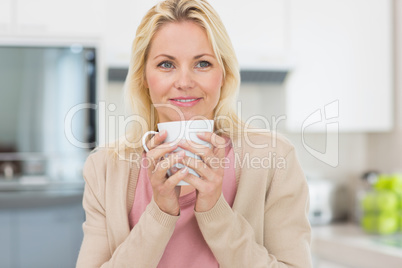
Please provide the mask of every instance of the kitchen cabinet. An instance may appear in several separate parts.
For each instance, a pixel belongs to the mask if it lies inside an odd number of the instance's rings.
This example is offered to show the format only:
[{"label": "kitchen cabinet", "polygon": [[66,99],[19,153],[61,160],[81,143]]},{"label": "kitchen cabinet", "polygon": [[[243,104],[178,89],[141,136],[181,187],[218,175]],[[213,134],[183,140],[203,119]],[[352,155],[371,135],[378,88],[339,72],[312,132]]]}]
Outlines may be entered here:
[{"label": "kitchen cabinet", "polygon": [[61,206],[53,208],[41,209],[31,209],[28,211],[23,210],[19,212],[15,227],[18,233],[17,239],[19,260],[19,267],[74,267],[77,259],[80,245],[82,241],[82,226],[84,215],[80,204],[72,206]]},{"label": "kitchen cabinet", "polygon": [[225,0],[213,0],[211,3],[220,16],[227,30],[230,37],[238,58],[241,69],[261,69],[265,70],[274,69],[288,69],[290,63],[288,57],[289,36],[288,25],[288,9],[287,5],[288,1],[268,0],[249,0],[245,5],[243,0],[234,0],[229,3]]},{"label": "kitchen cabinet", "polygon": [[[215,0],[210,2],[221,18],[230,36],[242,69],[288,69],[288,32],[287,28],[288,22],[287,9],[286,5],[287,1],[269,0],[249,0],[245,6],[244,1],[238,0],[234,0],[229,3],[225,0]],[[105,19],[104,36],[105,40],[106,60],[107,64],[112,67],[127,67],[129,63],[131,45],[140,21],[148,10],[159,1],[155,0],[145,1],[139,1],[117,0],[115,1],[107,0],[106,9],[109,15]]]},{"label": "kitchen cabinet", "polygon": [[302,131],[323,132],[331,125],[330,131],[337,131],[337,125],[340,131],[347,132],[371,132],[390,131],[393,126],[393,101],[392,24],[392,0],[291,0],[289,5],[290,31],[290,54],[294,63],[294,69],[288,77],[286,84],[286,96],[287,124],[288,130],[298,132]]},{"label": "kitchen cabinet", "polygon": [[55,36],[92,37],[99,36],[102,31],[102,17],[105,15],[104,10],[104,0],[63,0],[59,1],[47,0],[21,0],[15,1],[9,0],[1,1],[0,8],[0,34],[4,34],[14,36]]},{"label": "kitchen cabinet", "polygon": [[1,0],[0,3],[0,34],[5,34],[10,32],[11,31],[12,19],[12,0]]},{"label": "kitchen cabinet", "polygon": [[10,257],[12,252],[15,248],[12,248],[13,243],[12,238],[12,212],[10,211],[4,211],[0,213],[0,266],[3,267],[12,267],[11,257]]},{"label": "kitchen cabinet", "polygon": [[1,203],[0,210],[0,267],[4,268],[25,267],[74,267],[77,259],[83,236],[82,225],[85,219],[85,215],[82,205],[82,190],[81,193],[64,190],[55,191],[57,190],[42,191],[39,190],[35,191],[0,191],[0,199]]}]

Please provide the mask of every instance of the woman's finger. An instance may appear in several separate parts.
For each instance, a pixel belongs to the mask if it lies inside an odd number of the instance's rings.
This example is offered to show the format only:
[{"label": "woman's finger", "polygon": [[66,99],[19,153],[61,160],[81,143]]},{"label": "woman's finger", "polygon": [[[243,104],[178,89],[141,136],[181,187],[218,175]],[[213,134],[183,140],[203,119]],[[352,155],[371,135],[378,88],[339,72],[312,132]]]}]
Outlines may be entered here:
[{"label": "woman's finger", "polygon": [[223,158],[225,155],[225,148],[229,145],[230,141],[230,139],[226,140],[225,138],[221,137],[216,134],[212,132],[201,132],[203,133],[198,133],[197,135],[200,139],[210,143],[212,145],[212,149],[215,155],[219,157],[219,158]]},{"label": "woman's finger", "polygon": [[[185,175],[183,179],[182,177],[182,180],[188,183],[195,188],[200,192],[205,192],[206,187],[208,187],[207,183],[208,183],[207,181],[203,180],[196,176],[192,174],[187,172],[188,174],[186,177]],[[179,172],[180,174],[180,171]]]},{"label": "woman's finger", "polygon": [[151,183],[159,184],[164,182],[166,178],[166,174],[168,170],[169,169],[174,165],[182,162],[183,156],[185,152],[181,150],[175,153],[171,154],[166,158],[158,162],[152,172],[151,181]]},{"label": "woman's finger", "polygon": [[167,136],[167,131],[165,130],[161,130],[161,131],[153,136],[146,144],[146,145],[149,150],[146,154],[146,162],[147,160],[146,166],[147,166],[149,171],[150,171],[154,170],[156,163],[163,157],[167,154],[170,153],[176,149],[178,147],[171,144],[165,143],[163,143]]},{"label": "woman's finger", "polygon": [[213,182],[201,179],[191,174],[189,174],[183,178],[183,180],[197,189],[197,199],[196,204],[194,208],[195,211],[200,212],[209,211],[216,203],[220,196],[222,192],[222,185],[221,181],[217,181]]},{"label": "woman's finger", "polygon": [[226,141],[226,139],[212,132],[200,132],[202,133],[197,133],[197,137],[200,138],[200,139],[208,142],[214,146],[215,148],[222,149],[226,148],[229,144],[230,140]]},{"label": "woman's finger", "polygon": [[165,130],[163,130],[153,136],[146,144],[147,148],[150,150],[154,149],[154,148],[163,143],[167,136],[167,131]]},{"label": "woman's finger", "polygon": [[204,179],[209,180],[214,180],[215,178],[215,174],[207,164],[200,160],[193,158],[194,157],[183,156],[183,158],[181,162],[183,163],[183,165],[187,166],[190,168],[191,168],[197,173]]},{"label": "woman's finger", "polygon": [[154,164],[160,160],[161,158],[177,149],[177,145],[169,144],[170,143],[165,144],[165,143],[156,147],[149,151],[146,155],[146,157],[153,161]]},{"label": "woman's finger", "polygon": [[[188,167],[183,167],[185,168],[180,169],[174,174],[168,178],[165,182],[165,184],[168,188],[172,188],[176,186],[177,186],[177,184],[187,176],[188,176],[188,171],[189,173]],[[192,175],[191,173],[190,175]]]},{"label": "woman's finger", "polygon": [[[211,148],[205,145],[200,144],[192,141],[183,140],[177,145],[181,148],[193,153],[194,154],[200,157],[205,163],[209,165],[209,163],[215,156]],[[196,146],[193,145],[195,144]]]},{"label": "woman's finger", "polygon": [[170,170],[171,174],[175,174],[177,172],[181,170],[175,166],[173,166]]}]

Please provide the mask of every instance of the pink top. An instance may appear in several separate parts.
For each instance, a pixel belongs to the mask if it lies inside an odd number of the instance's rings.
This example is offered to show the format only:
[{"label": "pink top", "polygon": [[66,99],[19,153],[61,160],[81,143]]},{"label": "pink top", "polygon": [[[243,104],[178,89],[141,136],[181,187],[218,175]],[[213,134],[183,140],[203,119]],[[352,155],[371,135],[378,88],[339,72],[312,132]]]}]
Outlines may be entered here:
[{"label": "pink top", "polygon": [[[158,267],[219,267],[219,265],[203,237],[196,220],[194,213],[194,208],[196,197],[196,192],[194,191],[179,197],[180,211],[180,216],[177,222],[172,236],[167,245]],[[146,207],[150,202],[153,194],[151,185],[149,181],[146,168],[140,168],[134,202],[129,217],[129,222],[131,230],[139,220]],[[225,164],[222,189],[223,195],[230,206],[232,208],[236,192],[236,186],[234,162],[234,152],[231,144],[225,148],[227,149],[225,154],[228,159]]]}]

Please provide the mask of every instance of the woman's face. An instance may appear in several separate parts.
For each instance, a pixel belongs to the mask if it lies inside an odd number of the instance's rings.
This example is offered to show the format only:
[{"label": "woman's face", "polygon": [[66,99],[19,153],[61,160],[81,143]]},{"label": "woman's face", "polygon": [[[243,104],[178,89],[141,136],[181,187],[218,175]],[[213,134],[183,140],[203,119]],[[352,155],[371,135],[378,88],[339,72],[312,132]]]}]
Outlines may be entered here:
[{"label": "woman's face", "polygon": [[147,60],[145,72],[146,78],[146,85],[149,89],[151,100],[156,107],[160,122],[176,121],[202,118],[192,118],[195,116],[202,116],[208,119],[213,119],[214,115],[214,109],[217,105],[220,97],[220,90],[223,83],[223,71],[218,62],[215,56],[211,45],[208,40],[205,30],[191,21],[176,23],[169,23],[161,27],[154,36],[151,44]]}]

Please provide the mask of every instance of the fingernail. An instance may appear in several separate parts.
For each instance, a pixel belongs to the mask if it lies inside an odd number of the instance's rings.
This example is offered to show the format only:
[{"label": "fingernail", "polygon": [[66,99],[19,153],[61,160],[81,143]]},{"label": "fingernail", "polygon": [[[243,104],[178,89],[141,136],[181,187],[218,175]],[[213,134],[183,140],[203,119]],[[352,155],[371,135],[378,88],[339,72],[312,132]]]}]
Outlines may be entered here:
[{"label": "fingernail", "polygon": [[188,169],[185,165],[184,169],[183,167],[180,172],[184,174],[185,173],[189,170]]},{"label": "fingernail", "polygon": [[201,132],[196,134],[199,136],[205,136],[205,133],[203,132]]},{"label": "fingernail", "polygon": [[161,130],[160,133],[160,135],[164,135],[166,132],[166,130]]},{"label": "fingernail", "polygon": [[181,151],[177,152],[177,155],[182,156],[184,156],[185,152],[184,150],[179,150]]}]

